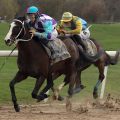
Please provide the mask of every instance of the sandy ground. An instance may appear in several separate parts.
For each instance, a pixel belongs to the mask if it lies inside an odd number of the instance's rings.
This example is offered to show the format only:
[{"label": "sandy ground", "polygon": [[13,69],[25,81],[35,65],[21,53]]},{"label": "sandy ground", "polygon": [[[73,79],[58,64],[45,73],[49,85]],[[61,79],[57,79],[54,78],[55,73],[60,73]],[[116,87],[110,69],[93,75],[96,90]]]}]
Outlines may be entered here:
[{"label": "sandy ground", "polygon": [[99,101],[96,101],[92,102],[88,101],[84,103],[76,103],[72,102],[72,111],[67,112],[66,109],[66,104],[62,102],[63,103],[58,102],[46,103],[45,104],[41,103],[37,103],[33,105],[20,105],[21,111],[18,113],[15,112],[13,108],[13,106],[0,106],[0,120],[120,120],[120,100],[116,100],[118,99],[114,100]]}]

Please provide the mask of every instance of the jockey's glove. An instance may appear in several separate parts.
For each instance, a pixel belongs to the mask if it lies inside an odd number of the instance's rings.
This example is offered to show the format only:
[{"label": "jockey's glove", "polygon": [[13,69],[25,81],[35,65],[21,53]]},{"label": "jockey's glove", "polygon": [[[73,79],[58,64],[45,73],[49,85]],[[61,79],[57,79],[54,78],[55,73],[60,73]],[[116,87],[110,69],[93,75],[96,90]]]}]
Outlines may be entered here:
[{"label": "jockey's glove", "polygon": [[30,31],[29,29],[30,34],[34,35],[36,31],[35,29],[31,29]]}]

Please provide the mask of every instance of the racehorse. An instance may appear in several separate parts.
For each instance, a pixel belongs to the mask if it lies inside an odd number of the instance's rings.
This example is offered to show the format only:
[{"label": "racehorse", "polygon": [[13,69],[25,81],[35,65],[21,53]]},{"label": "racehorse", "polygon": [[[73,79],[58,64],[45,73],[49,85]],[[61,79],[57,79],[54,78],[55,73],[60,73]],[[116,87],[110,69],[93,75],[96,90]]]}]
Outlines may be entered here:
[{"label": "racehorse", "polygon": [[[96,65],[94,66],[97,67],[99,72],[99,75],[98,80],[95,86],[94,85],[93,96],[95,99],[98,98],[98,89],[100,84],[101,84],[105,77],[104,72],[104,70],[105,66],[112,65],[116,65],[118,61],[120,53],[120,51],[116,51],[116,52],[115,56],[111,56],[107,53],[106,52],[102,47],[98,41],[94,40],[96,39],[91,38],[90,39],[95,45],[97,49],[97,51],[101,51],[100,52],[99,56],[95,58],[93,55],[93,57],[91,56],[87,56],[86,52],[85,54],[80,48],[80,52],[79,61],[77,65],[78,67],[79,65],[79,68],[77,72],[77,77],[75,78],[79,80],[76,80],[76,86],[75,90],[77,91],[73,91],[76,93],[81,91],[79,90],[81,90],[86,86],[82,85],[81,76],[82,71],[83,71],[92,65]],[[59,92],[55,94],[59,95],[60,90],[66,85],[66,82],[64,82],[57,88],[59,89],[55,92]],[[56,98],[58,97],[57,95]]]},{"label": "racehorse", "polygon": [[93,92],[93,96],[94,98],[98,98],[98,88],[100,84],[101,84],[105,77],[104,72],[104,70],[105,66],[112,65],[116,65],[118,61],[120,52],[118,51],[117,50],[115,56],[110,56],[102,47],[100,43],[94,39],[92,38],[89,39],[94,43],[97,48],[98,51],[101,51],[101,55],[95,60],[91,60],[93,59],[89,60],[84,55],[84,53],[81,53],[81,57],[80,55],[81,58],[79,62],[79,70],[78,74],[79,72],[78,76],[80,76],[80,80],[76,81],[80,83],[76,83],[76,85],[82,84],[81,81],[81,72],[85,70],[87,68],[93,64],[96,68],[97,66],[98,72],[99,70],[99,75],[98,80],[94,88]]},{"label": "racehorse", "polygon": [[[34,40],[38,38],[31,38],[31,36],[29,33],[29,29],[26,23],[25,24],[25,19],[26,18],[22,17],[21,18],[15,19],[14,20],[11,24],[10,30],[5,38],[5,40],[6,44],[10,46],[11,45],[15,42],[17,42],[18,52],[18,62],[17,60],[19,70],[16,75],[14,79],[10,82],[10,87],[12,98],[12,99],[16,112],[19,112],[20,109],[17,100],[15,93],[14,86],[16,83],[20,82],[25,79],[29,76],[33,77],[37,79],[36,82],[34,89],[32,93],[32,97],[38,99],[43,100],[46,96],[46,94],[44,94],[47,90],[53,86],[53,81],[51,80],[55,79],[62,74],[63,74],[67,75],[65,77],[63,86],[69,83],[69,91],[68,89],[69,96],[72,96],[72,94],[80,91],[81,89],[81,72],[92,64],[93,64],[98,67],[99,71],[99,79],[97,83],[94,88],[93,95],[96,98],[98,95],[98,87],[101,83],[104,78],[104,66],[110,64],[116,64],[119,56],[118,51],[116,54],[114,58],[112,60],[111,58],[103,49],[100,44],[94,40],[93,41],[97,47],[98,51],[100,51],[101,55],[99,56],[97,60],[91,62],[84,57],[83,53],[80,53],[80,56],[78,50],[75,44],[70,38],[64,39],[64,41],[63,41],[66,45],[71,55],[71,58],[60,62],[52,66],[50,66],[50,62],[48,56],[43,48],[42,44],[41,44]],[[37,95],[40,88],[46,77],[47,79],[47,86],[42,91],[39,95]],[[76,87],[73,91],[74,84],[76,84]]]},{"label": "racehorse", "polygon": [[18,18],[13,20],[13,21],[11,24],[9,31],[6,36],[5,39],[5,43],[9,46],[10,46],[14,43],[17,43],[18,52],[18,56],[17,63],[19,69],[14,78],[10,83],[10,88],[12,99],[12,103],[13,101],[15,111],[18,112],[20,111],[20,108],[17,102],[17,100],[14,87],[16,83],[20,82],[25,79],[29,76],[36,78],[36,83],[32,93],[32,97],[36,99],[41,100],[45,98],[46,97],[45,90],[46,92],[49,88],[53,87],[53,82],[48,79],[47,82],[46,88],[42,90],[39,95],[37,95],[40,88],[45,79],[45,78],[49,78],[48,75],[48,74],[52,72],[52,79],[56,79],[58,77],[63,74],[65,74],[65,80],[70,82],[69,83],[68,95],[71,96],[74,94],[73,89],[76,77],[77,72],[77,68],[76,63],[77,62],[79,57],[79,53],[78,49],[73,41],[69,38],[65,39],[64,42],[71,56],[70,58],[66,59],[54,64],[51,67],[50,62],[50,60],[45,50],[44,50],[40,40],[38,42],[38,38],[34,37],[31,37],[31,35],[29,32],[30,28],[29,30],[28,24],[24,21],[26,20],[25,17],[20,17]]}]

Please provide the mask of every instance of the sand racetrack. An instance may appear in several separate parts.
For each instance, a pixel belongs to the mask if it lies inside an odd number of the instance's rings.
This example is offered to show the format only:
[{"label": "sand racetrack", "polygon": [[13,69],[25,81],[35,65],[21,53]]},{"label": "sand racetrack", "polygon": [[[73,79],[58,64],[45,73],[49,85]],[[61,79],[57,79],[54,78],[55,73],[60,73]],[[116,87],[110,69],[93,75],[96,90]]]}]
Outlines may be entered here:
[{"label": "sand racetrack", "polygon": [[101,103],[97,101],[98,102],[89,102],[89,101],[85,103],[72,103],[72,110],[71,112],[67,112],[65,103],[56,102],[48,103],[42,104],[44,103],[37,103],[33,105],[20,105],[21,109],[22,110],[18,113],[15,112],[13,108],[13,106],[4,106],[6,105],[0,106],[0,120],[120,120],[120,100],[116,100],[112,101],[112,100],[107,101],[109,100],[102,102]]}]

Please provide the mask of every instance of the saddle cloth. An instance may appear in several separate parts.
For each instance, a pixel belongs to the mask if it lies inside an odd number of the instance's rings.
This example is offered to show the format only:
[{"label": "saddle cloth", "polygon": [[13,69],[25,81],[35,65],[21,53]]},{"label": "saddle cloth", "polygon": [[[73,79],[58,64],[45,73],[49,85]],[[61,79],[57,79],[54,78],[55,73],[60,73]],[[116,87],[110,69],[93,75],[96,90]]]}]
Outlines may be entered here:
[{"label": "saddle cloth", "polygon": [[[71,56],[66,47],[66,46],[60,39],[56,38],[55,40],[52,40],[48,42],[48,48],[45,48],[48,54],[52,61],[51,60],[51,65],[52,65],[60,61],[70,58]],[[51,49],[48,49],[49,48]]]},{"label": "saddle cloth", "polygon": [[97,48],[93,41],[89,39],[84,39],[83,41],[86,47],[87,51],[87,53],[91,56],[95,56],[96,55],[98,51],[97,52]]}]

